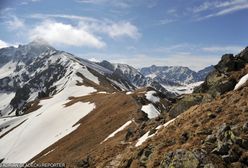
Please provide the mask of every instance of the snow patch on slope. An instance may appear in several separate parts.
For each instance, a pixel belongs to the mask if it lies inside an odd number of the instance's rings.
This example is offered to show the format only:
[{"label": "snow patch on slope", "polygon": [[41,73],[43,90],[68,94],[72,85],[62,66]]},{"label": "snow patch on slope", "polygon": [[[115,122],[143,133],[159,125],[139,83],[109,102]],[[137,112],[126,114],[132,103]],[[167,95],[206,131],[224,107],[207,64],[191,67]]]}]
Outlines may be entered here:
[{"label": "snow patch on slope", "polygon": [[136,147],[140,146],[141,145],[148,139],[152,137],[157,134],[158,130],[163,127],[167,127],[169,125],[179,117],[179,116],[175,118],[170,120],[164,124],[162,125],[160,125],[155,128],[157,131],[154,133],[150,135],[149,136],[150,131],[149,131],[140,138],[138,140],[135,146]]},{"label": "snow patch on slope", "polygon": [[10,75],[15,71],[17,64],[15,62],[11,61],[12,62],[9,62],[2,67],[0,69],[0,79],[1,79]]},{"label": "snow patch on slope", "polygon": [[149,119],[155,118],[159,116],[160,114],[160,112],[155,108],[153,104],[150,104],[142,106],[141,110],[145,112],[148,116]]},{"label": "snow patch on slope", "polygon": [[234,89],[235,90],[237,90],[243,86],[248,80],[248,74],[246,74],[246,75],[242,77],[236,85]]},{"label": "snow patch on slope", "polygon": [[10,103],[13,98],[14,98],[15,94],[14,92],[10,92],[2,93],[0,91],[0,111],[7,107]]},{"label": "snow patch on slope", "polygon": [[[60,92],[49,99],[40,101],[40,105],[43,106],[34,112],[28,114],[21,117],[25,122],[0,139],[0,158],[5,158],[3,162],[8,163],[24,163],[26,162],[57,141],[67,135],[73,131],[78,128],[79,124],[75,126],[72,126],[94,109],[95,105],[92,103],[85,103],[79,102],[67,107],[66,108],[64,104],[68,102],[68,97],[75,97],[84,96],[96,91],[93,87],[79,86],[76,85],[76,81],[83,80],[74,74],[73,77],[68,80],[65,88]],[[6,120],[0,120],[0,125],[6,125],[6,122],[14,122],[15,126],[22,120],[18,120],[18,123],[14,121],[17,118],[13,117]],[[29,143],[31,139],[32,143]]]},{"label": "snow patch on slope", "polygon": [[105,138],[103,142],[101,142],[101,144],[106,141],[110,138],[114,137],[117,133],[123,130],[132,123],[132,120],[131,120],[129,121],[128,121],[123,125],[115,131],[112,133],[106,138]]},{"label": "snow patch on slope", "polygon": [[153,95],[156,94],[156,91],[148,91],[145,95],[147,100],[151,101],[151,102],[155,103],[160,101],[160,98]]},{"label": "snow patch on slope", "polygon": [[144,134],[141,138],[139,138],[135,146],[136,147],[140,146],[141,145],[148,139],[154,136],[155,134],[156,133],[149,135],[150,131],[148,131],[148,132]]}]

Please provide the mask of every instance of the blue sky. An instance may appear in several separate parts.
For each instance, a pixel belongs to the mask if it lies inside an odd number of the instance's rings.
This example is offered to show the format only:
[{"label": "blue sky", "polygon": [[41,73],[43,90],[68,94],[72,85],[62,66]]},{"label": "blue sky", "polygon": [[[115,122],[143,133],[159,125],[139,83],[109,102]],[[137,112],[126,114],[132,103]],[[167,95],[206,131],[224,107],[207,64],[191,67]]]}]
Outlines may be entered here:
[{"label": "blue sky", "polygon": [[58,49],[70,52],[76,55],[87,59],[96,60],[101,60],[105,59],[113,62],[126,63],[138,68],[145,66],[156,65],[174,65],[187,66],[195,70],[198,70],[211,64],[216,64],[220,58],[225,53],[232,53],[236,54],[248,44],[248,24],[247,20],[248,12],[248,0],[137,0],[29,0],[0,0],[0,23],[1,27],[0,36],[0,47],[12,45],[25,44],[37,38],[43,38]]}]

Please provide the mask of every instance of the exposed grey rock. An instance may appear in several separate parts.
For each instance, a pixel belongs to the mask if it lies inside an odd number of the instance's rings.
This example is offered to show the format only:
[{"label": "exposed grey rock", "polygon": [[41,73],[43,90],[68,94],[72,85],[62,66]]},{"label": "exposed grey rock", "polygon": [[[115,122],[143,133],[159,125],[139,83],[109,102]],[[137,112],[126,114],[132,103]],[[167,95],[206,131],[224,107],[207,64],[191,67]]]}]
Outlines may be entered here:
[{"label": "exposed grey rock", "polygon": [[169,168],[171,167],[176,168],[196,168],[198,167],[200,162],[199,161],[196,157],[193,152],[187,150],[181,149],[179,149],[174,152],[169,152],[171,153],[166,154],[160,165],[161,168]]}]

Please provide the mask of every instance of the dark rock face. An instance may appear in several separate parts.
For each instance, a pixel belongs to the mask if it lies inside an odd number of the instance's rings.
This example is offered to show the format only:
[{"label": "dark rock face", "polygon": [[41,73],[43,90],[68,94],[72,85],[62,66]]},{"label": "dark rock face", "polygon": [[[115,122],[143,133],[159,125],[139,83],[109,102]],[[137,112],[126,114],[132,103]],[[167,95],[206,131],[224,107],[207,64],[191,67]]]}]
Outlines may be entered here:
[{"label": "dark rock face", "polygon": [[206,98],[207,99],[204,95],[198,94],[193,94],[189,95],[186,95],[175,103],[169,111],[170,116],[175,117],[177,116],[191,107],[195,105],[200,104],[203,100],[204,102]]},{"label": "dark rock face", "polygon": [[239,54],[235,56],[232,55],[234,54],[227,54],[223,55],[219,63],[215,66],[215,70],[209,74],[206,78],[205,82],[200,86],[195,88],[194,93],[207,93],[215,97],[219,95],[221,95],[231,90],[233,90],[237,82],[237,79],[236,79],[230,74],[234,71],[238,71],[245,67],[245,64],[247,64],[248,50],[247,48],[244,50]]},{"label": "dark rock face", "polygon": [[[20,87],[17,88],[15,97],[12,100],[10,104],[11,104],[13,108],[17,110],[17,114],[20,112],[27,103],[27,101],[29,98],[32,91],[39,90],[38,97],[41,98],[47,97],[52,94],[54,93],[55,88],[53,88],[53,84],[57,81],[63,77],[66,71],[66,67],[62,66],[58,64],[59,65],[51,65],[45,70],[39,73],[26,84],[24,86]],[[43,78],[46,78],[47,80],[42,81]]]},{"label": "dark rock face", "polygon": [[246,47],[238,56],[238,57],[246,62],[248,62],[248,47]]},{"label": "dark rock face", "polygon": [[174,152],[169,152],[171,153],[166,154],[163,160],[160,165],[161,168],[168,168],[172,167],[179,168],[196,168],[198,167],[200,162],[199,161],[193,152],[187,150],[181,149],[179,149]]}]

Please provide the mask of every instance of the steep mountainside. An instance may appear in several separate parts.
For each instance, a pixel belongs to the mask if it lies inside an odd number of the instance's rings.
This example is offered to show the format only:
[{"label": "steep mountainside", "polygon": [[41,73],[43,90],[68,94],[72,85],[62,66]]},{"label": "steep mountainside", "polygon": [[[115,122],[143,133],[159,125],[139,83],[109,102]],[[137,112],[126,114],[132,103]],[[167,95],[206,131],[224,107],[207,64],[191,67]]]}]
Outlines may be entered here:
[{"label": "steep mountainside", "polygon": [[[157,81],[146,77],[137,70],[125,64],[112,64],[106,61],[96,63],[76,57],[63,51],[59,51],[42,41],[38,40],[22,46],[5,48],[0,50],[1,63],[0,68],[0,98],[0,150],[0,162],[7,163],[51,163],[63,162],[68,167],[146,167],[150,168],[159,167],[185,167],[189,168],[210,167],[247,167],[248,139],[247,135],[248,125],[248,96],[248,47],[237,55],[224,55],[212,72],[208,75],[203,83],[195,89],[194,93],[177,96],[169,92]],[[205,70],[198,73],[205,75]]]},{"label": "steep mountainside", "polygon": [[[17,48],[12,47],[6,48],[0,50],[0,57],[5,59],[1,63],[0,71],[3,72],[0,77],[0,98],[0,112],[1,116],[0,121],[0,155],[0,159],[6,162],[26,162],[57,141],[75,130],[80,126],[79,121],[95,109],[97,100],[91,99],[96,95],[100,94],[104,95],[113,94],[116,92],[122,92],[133,91],[139,87],[137,82],[129,76],[123,75],[122,70],[120,73],[110,70],[92,62],[76,57],[68,53],[61,51],[55,49],[43,41],[38,40],[25,45],[21,45]],[[83,96],[90,97],[89,100],[83,103],[79,102],[71,105],[66,105],[74,99]],[[161,87],[160,90],[164,93],[164,97],[170,99],[175,96]],[[32,139],[33,146],[28,143],[28,139]],[[132,67],[128,67],[133,71],[136,72]],[[146,82],[139,85],[148,85]],[[39,132],[39,136],[35,135]]]},{"label": "steep mountainside", "polygon": [[196,82],[203,81],[208,74],[215,69],[213,68],[215,67],[211,66],[207,67],[200,71],[196,72],[186,67],[176,66],[157,66],[153,65],[150,67],[142,68],[140,71],[144,76],[149,77],[163,85],[171,85],[169,86],[184,84],[192,83]]},{"label": "steep mountainside", "polygon": [[[216,70],[209,74],[204,83],[195,90],[195,93],[182,96],[174,101],[169,101],[160,93],[152,89],[142,89],[132,92],[122,93],[118,93],[106,96],[98,96],[92,99],[101,101],[102,108],[96,108],[95,115],[100,115],[108,113],[108,117],[103,119],[107,121],[98,120],[99,125],[86,129],[93,130],[90,134],[94,134],[96,137],[89,140],[80,136],[84,128],[82,127],[69,136],[58,142],[38,155],[33,159],[37,162],[58,161],[65,162],[78,167],[147,167],[151,168],[158,167],[178,167],[182,168],[215,167],[248,167],[248,157],[247,153],[248,149],[247,125],[248,115],[248,98],[246,93],[248,93],[248,52],[248,48],[238,55],[229,57],[223,56],[221,61],[215,66]],[[85,96],[71,100],[70,104],[88,101],[90,98]],[[93,119],[97,121],[97,116],[89,116],[80,122],[86,124]],[[108,98],[115,101],[106,106],[105,102],[108,96],[113,98]],[[116,113],[109,112],[112,107],[117,109]],[[118,98],[121,98],[123,105],[119,104]],[[101,129],[102,122],[107,123]],[[89,133],[90,131],[86,131],[88,136],[92,137]],[[232,85],[225,85],[231,81]],[[220,88],[221,92],[216,88]]]}]

